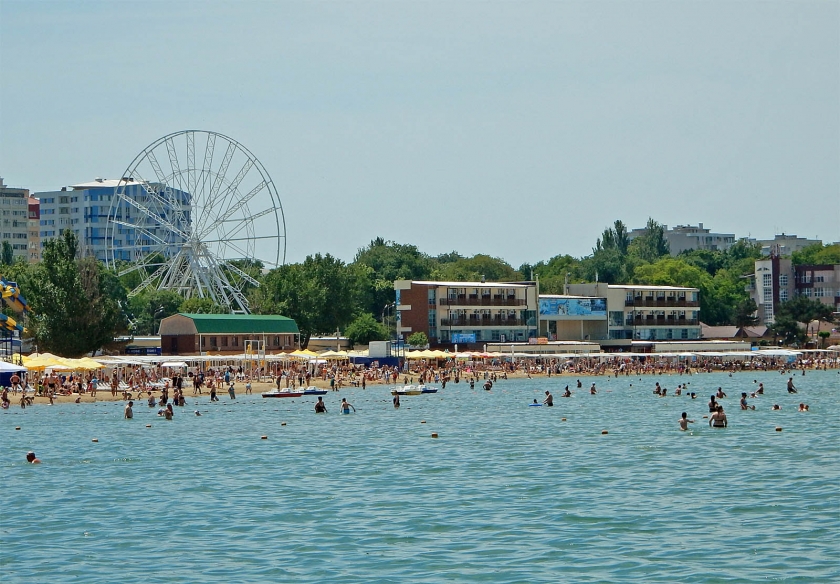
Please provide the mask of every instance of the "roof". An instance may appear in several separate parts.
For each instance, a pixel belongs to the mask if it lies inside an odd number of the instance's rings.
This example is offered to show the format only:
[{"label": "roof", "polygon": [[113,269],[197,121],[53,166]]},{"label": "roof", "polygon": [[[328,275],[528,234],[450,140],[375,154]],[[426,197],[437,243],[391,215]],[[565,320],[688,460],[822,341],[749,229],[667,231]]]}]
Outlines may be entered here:
[{"label": "roof", "polygon": [[115,188],[121,185],[131,185],[140,184],[138,181],[132,180],[125,181],[121,179],[104,179],[98,178],[93,181],[71,185],[70,188],[77,190],[81,190],[95,188]]},{"label": "roof", "polygon": [[539,300],[544,298],[549,299],[582,299],[586,300],[597,299],[601,299],[604,297],[594,296],[566,295],[543,294],[539,294]]},{"label": "roof", "polygon": [[280,315],[254,315],[232,314],[211,314],[179,313],[179,315],[188,318],[194,322],[198,334],[240,334],[273,333],[299,334],[298,326],[294,320]]},{"label": "roof", "polygon": [[464,287],[485,288],[525,288],[534,287],[536,284],[528,284],[509,282],[466,282],[428,281],[417,281],[411,280],[412,284],[428,285],[435,286]]},{"label": "roof", "polygon": [[699,288],[668,286],[644,285],[621,285],[609,284],[607,288],[614,289],[623,289],[659,291],[699,291]]}]

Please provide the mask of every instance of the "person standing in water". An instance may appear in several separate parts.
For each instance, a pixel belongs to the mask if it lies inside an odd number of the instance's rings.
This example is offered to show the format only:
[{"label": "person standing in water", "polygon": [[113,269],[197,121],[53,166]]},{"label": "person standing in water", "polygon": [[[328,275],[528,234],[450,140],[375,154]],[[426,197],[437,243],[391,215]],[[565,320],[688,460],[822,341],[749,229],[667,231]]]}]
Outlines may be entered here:
[{"label": "person standing in water", "polygon": [[392,401],[393,401],[394,408],[399,408],[400,406],[400,402],[399,395],[397,394],[395,394]]},{"label": "person standing in water", "polygon": [[552,394],[548,391],[545,391],[546,398],[545,399],[542,403],[549,407],[553,407],[553,398]]},{"label": "person standing in water", "polygon": [[319,396],[317,401],[315,405],[315,413],[327,413],[327,410],[322,397]]},{"label": "person standing in water", "polygon": [[789,394],[797,393],[797,389],[795,386],[791,377],[788,381],[787,384],[787,390]]},{"label": "person standing in water", "polygon": [[679,425],[681,430],[683,431],[687,431],[688,429],[688,424],[690,423],[694,423],[694,420],[689,419],[687,418],[687,414],[686,412],[682,412],[681,418],[679,420]]},{"label": "person standing in water", "polygon": [[721,428],[725,428],[729,425],[722,405],[718,404],[715,412],[710,416],[709,423],[710,427]]},{"label": "person standing in water", "polygon": [[134,403],[133,401],[129,401],[124,410],[124,418],[127,419],[132,419],[133,417],[133,411],[132,406],[133,408]]},{"label": "person standing in water", "polygon": [[352,408],[354,413],[356,412],[355,407],[346,400],[346,398],[343,398],[341,403],[340,405],[342,414],[348,414],[350,413],[350,409]]}]

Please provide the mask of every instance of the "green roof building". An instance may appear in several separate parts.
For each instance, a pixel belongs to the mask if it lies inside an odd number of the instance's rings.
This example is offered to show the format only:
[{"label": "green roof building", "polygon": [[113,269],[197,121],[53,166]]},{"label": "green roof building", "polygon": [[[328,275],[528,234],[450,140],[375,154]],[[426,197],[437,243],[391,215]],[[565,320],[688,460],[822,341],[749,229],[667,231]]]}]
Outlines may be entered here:
[{"label": "green roof building", "polygon": [[261,343],[266,353],[294,350],[299,347],[300,332],[294,320],[280,315],[206,314],[180,313],[163,319],[160,324],[161,349],[162,355],[195,355],[208,352],[219,353],[241,353],[245,351],[246,341],[256,341]]}]

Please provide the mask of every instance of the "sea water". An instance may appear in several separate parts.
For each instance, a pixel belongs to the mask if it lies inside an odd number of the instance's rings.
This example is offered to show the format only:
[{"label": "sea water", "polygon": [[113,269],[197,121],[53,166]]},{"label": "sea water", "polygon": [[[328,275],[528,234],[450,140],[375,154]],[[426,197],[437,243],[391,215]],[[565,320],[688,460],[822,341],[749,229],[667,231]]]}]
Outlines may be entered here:
[{"label": "sea water", "polygon": [[[133,420],[123,420],[123,402],[42,406],[0,412],[2,506],[0,510],[0,580],[5,583],[32,582],[597,582],[838,581],[840,577],[840,469],[838,443],[840,376],[836,370],[794,377],[801,393],[789,396],[779,372],[628,377],[579,377],[556,377],[499,381],[490,392],[451,382],[437,394],[402,397],[402,408],[394,409],[387,387],[350,388],[324,396],[330,412],[323,416],[313,413],[314,399],[271,399],[242,395],[211,404],[207,395],[192,398],[167,422],[138,399]],[[707,401],[718,386],[724,387],[728,429],[709,429]],[[762,381],[767,394],[751,401],[756,410],[739,410],[740,392],[755,390]],[[555,408],[528,406],[548,390],[554,394]],[[358,413],[339,415],[339,397],[347,397]],[[682,410],[694,421],[687,433],[677,429]],[[651,392],[657,380],[672,395],[660,399]],[[682,382],[699,397],[672,396]],[[44,464],[28,465],[23,457],[33,449]],[[559,397],[568,383],[575,394],[567,400]],[[796,412],[799,402],[809,403],[811,412]],[[599,393],[588,394],[593,381]]]}]

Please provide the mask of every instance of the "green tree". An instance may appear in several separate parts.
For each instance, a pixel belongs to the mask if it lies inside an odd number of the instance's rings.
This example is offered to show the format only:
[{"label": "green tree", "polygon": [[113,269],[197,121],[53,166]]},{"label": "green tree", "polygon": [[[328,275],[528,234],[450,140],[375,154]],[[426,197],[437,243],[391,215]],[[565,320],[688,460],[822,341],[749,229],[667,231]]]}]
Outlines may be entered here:
[{"label": "green tree", "polygon": [[805,341],[807,337],[803,328],[797,320],[787,315],[782,314],[776,316],[773,324],[769,327],[775,335],[781,338],[782,344],[799,346]]},{"label": "green tree", "polygon": [[27,281],[28,299],[33,308],[34,314],[30,321],[31,332],[40,350],[53,352],[63,356],[74,357],[94,351],[112,342],[114,337],[126,331],[126,319],[122,308],[125,304],[125,292],[114,275],[106,270],[103,265],[92,258],[77,259],[78,244],[76,236],[67,229],[60,237],[46,241],[41,263],[36,265]]},{"label": "green tree", "polygon": [[820,340],[820,348],[824,349],[826,345],[827,341],[830,336],[831,333],[828,331],[820,331],[817,333]]},{"label": "green tree", "polygon": [[360,300],[363,304],[361,310],[378,315],[384,307],[395,301],[394,281],[402,279],[413,280],[429,279],[434,262],[427,256],[419,251],[416,246],[400,244],[377,237],[367,246],[358,251],[353,262],[360,270],[358,276],[364,289]]},{"label": "green tree", "polygon": [[360,344],[368,344],[372,341],[386,340],[388,333],[384,326],[377,321],[370,313],[362,313],[353,320],[345,329],[345,334],[350,340],[353,345]]},{"label": "green tree", "polygon": [[539,278],[540,286],[540,292],[544,294],[564,294],[566,279],[571,283],[577,283],[583,281],[581,261],[569,255],[556,255],[546,262],[539,262],[535,264],[523,264],[518,271],[524,275],[529,275],[533,271],[535,277]]},{"label": "green tree", "polygon": [[840,243],[836,243],[828,245],[816,244],[808,246],[792,253],[792,261],[793,265],[829,265],[840,264]]},{"label": "green tree", "polygon": [[14,259],[13,250],[11,243],[7,240],[2,240],[2,249],[0,249],[0,263],[6,266],[10,266],[14,263]]},{"label": "green tree", "polygon": [[747,298],[738,303],[738,304],[735,308],[734,324],[740,328],[757,325],[759,319],[755,314],[758,308],[754,300],[750,298]]},{"label": "green tree", "polygon": [[328,254],[323,255],[308,256],[302,264],[289,264],[273,270],[265,276],[261,286],[250,291],[250,307],[255,314],[281,314],[295,320],[301,333],[301,345],[306,347],[312,334],[333,333],[350,323],[358,308],[359,287],[358,271]]},{"label": "green tree", "polygon": [[228,312],[225,307],[215,304],[211,298],[191,297],[186,299],[183,299],[178,309],[178,312],[183,313],[206,314],[223,314]]},{"label": "green tree", "polygon": [[418,331],[410,335],[407,340],[408,345],[415,347],[424,347],[428,345],[429,341],[427,336],[423,331]]},{"label": "green tree", "polygon": [[128,300],[128,309],[130,320],[130,329],[133,335],[156,335],[160,320],[178,313],[181,305],[184,300],[182,296],[176,292],[169,290],[147,290],[133,297]]},{"label": "green tree", "polygon": [[487,281],[514,281],[523,279],[523,275],[512,268],[508,263],[501,259],[482,254],[478,254],[469,258],[462,258],[455,261],[440,265],[433,273],[434,278],[449,281],[479,281],[483,278]]},{"label": "green tree", "polygon": [[662,257],[670,254],[670,247],[665,237],[665,227],[651,218],[649,218],[643,234],[635,238],[628,247],[629,253],[646,262],[653,263]]}]

